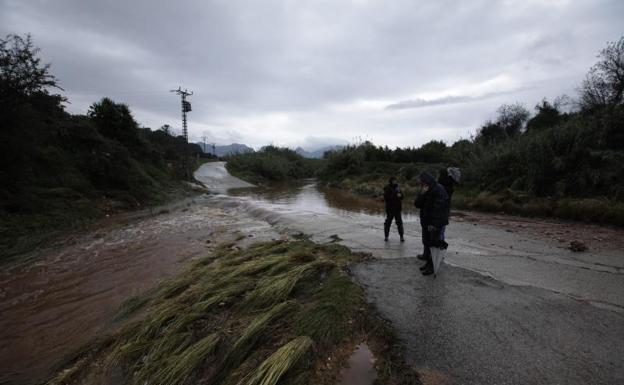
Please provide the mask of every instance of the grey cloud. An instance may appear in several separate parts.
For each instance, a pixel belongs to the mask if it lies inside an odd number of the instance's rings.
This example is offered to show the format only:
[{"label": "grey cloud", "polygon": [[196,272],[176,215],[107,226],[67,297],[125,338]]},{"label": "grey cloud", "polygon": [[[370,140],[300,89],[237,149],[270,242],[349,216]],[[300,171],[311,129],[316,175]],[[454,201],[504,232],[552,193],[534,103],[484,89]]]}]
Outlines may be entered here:
[{"label": "grey cloud", "polygon": [[514,90],[488,93],[483,95],[475,96],[466,95],[454,96],[451,95],[432,99],[423,99],[419,98],[401,101],[387,105],[384,109],[389,110],[397,110],[428,107],[463,103],[467,103],[499,97],[505,95],[511,95],[522,91],[528,89],[528,87],[520,88]]},{"label": "grey cloud", "polygon": [[[213,136],[225,140],[236,138],[255,147],[274,141],[291,145],[305,143],[305,137],[316,136],[351,141],[353,137],[367,135],[385,144],[418,145],[436,137],[430,126],[443,127],[445,138],[464,136],[466,124],[491,114],[506,96],[532,105],[545,96],[551,97],[571,89],[583,76],[606,41],[620,38],[624,2],[619,0],[537,1],[425,1],[403,0],[334,1],[322,0],[311,2],[273,0],[261,1],[156,1],[0,0],[0,33],[32,33],[45,61],[49,61],[72,103],[69,110],[83,113],[89,104],[104,96],[128,103],[141,123],[154,128],[166,123],[179,127],[178,100],[167,91],[180,85],[195,91],[189,131],[196,137],[206,130],[214,131]],[[400,101],[382,111],[332,112],[333,106],[351,104],[361,100],[401,100],[405,95],[444,94],[458,84],[480,83],[503,73],[535,89],[530,92],[483,97],[450,93],[444,98]],[[455,114],[469,103],[470,119]],[[273,125],[273,115],[285,116]],[[403,108],[403,114],[393,114],[391,110]]]},{"label": "grey cloud", "polygon": [[468,102],[480,99],[478,98],[467,96],[447,96],[440,98],[427,100],[418,98],[416,99],[400,101],[396,103],[390,104],[385,107],[385,109],[390,110],[396,110],[434,106],[452,104]]}]

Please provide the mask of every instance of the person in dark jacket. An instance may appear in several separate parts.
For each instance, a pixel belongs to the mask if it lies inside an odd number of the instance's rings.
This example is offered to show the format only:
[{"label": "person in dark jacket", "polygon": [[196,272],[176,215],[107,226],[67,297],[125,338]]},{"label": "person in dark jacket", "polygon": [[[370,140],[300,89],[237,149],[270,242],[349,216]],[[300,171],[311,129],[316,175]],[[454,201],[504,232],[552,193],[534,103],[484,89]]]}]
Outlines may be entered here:
[{"label": "person in dark jacket", "polygon": [[420,208],[420,220],[422,231],[422,239],[424,250],[423,255],[426,262],[421,268],[423,275],[429,275],[433,273],[433,266],[430,247],[440,247],[444,241],[440,239],[440,233],[442,228],[448,224],[448,195],[442,185],[436,182],[435,178],[427,172],[423,172],[419,177],[422,186],[421,191],[414,202],[416,207]]},{"label": "person in dark jacket", "polygon": [[438,181],[437,182],[442,185],[447,193],[449,201],[451,200],[456,182],[449,174],[448,170],[446,169],[441,169],[439,173]]},{"label": "person in dark jacket", "polygon": [[[448,172],[453,170],[450,168],[446,169],[441,169],[439,173],[438,183],[443,186],[448,196],[448,202],[447,207],[448,205],[449,212],[448,216],[450,216],[450,209],[451,199],[454,191],[454,187],[457,183],[454,177]],[[446,226],[441,228],[440,237],[443,241],[445,238],[445,230]]]},{"label": "person in dark jacket", "polygon": [[385,241],[388,241],[389,232],[393,219],[396,223],[400,237],[401,242],[404,242],[404,231],[401,213],[402,209],[402,201],[403,197],[396,178],[395,177],[391,177],[388,184],[384,188],[384,198],[387,217],[384,224],[384,229]]}]

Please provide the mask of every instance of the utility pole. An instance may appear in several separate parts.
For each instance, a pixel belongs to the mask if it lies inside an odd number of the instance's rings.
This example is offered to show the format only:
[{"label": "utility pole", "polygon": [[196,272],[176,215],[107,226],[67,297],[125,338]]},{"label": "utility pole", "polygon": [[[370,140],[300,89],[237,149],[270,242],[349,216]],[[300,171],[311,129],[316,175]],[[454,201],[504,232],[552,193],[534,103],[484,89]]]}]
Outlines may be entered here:
[{"label": "utility pole", "polygon": [[184,174],[187,179],[192,180],[191,172],[190,161],[190,149],[188,145],[188,137],[187,120],[186,113],[192,111],[191,107],[191,103],[186,100],[186,97],[193,95],[193,92],[189,92],[187,89],[183,90],[179,86],[177,90],[170,90],[170,92],[174,92],[181,96],[182,123],[183,125],[183,134],[186,144],[184,151],[183,158],[183,162]]},{"label": "utility pole", "polygon": [[186,101],[186,97],[193,95],[193,92],[190,92],[186,89],[182,90],[180,86],[177,90],[172,90],[169,92],[174,92],[181,96],[182,124],[183,122],[183,136],[188,144],[188,139],[187,118],[186,113],[192,111],[190,102]]},{"label": "utility pole", "polygon": [[206,141],[207,137],[205,132],[202,136],[203,143],[203,147],[202,149],[205,154],[206,152]]}]

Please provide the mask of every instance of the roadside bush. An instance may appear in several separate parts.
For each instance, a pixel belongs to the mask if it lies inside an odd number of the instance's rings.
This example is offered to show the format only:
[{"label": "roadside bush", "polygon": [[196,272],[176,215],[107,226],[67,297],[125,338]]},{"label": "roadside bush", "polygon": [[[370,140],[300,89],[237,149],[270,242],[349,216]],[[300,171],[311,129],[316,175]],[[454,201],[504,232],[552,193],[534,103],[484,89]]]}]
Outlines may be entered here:
[{"label": "roadside bush", "polygon": [[608,223],[621,226],[624,225],[624,203],[615,203],[606,199],[585,199],[579,200],[565,199],[558,202],[555,212],[557,216],[562,218],[586,222],[597,223]]},{"label": "roadside bush", "polygon": [[306,159],[294,151],[287,148],[281,148],[273,146],[267,146],[257,152],[252,152],[232,155],[226,158],[227,162],[226,166],[229,172],[236,176],[255,184],[262,184],[270,182],[275,182],[314,177],[321,161],[317,159]]}]

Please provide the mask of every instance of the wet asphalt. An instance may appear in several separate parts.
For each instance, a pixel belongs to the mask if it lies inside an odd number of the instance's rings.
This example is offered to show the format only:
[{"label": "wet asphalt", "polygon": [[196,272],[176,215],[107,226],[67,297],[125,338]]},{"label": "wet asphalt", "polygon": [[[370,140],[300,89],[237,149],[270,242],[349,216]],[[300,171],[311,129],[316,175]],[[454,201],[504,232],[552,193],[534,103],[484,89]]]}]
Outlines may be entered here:
[{"label": "wet asphalt", "polygon": [[353,271],[358,282],[365,288],[368,298],[393,325],[406,350],[406,358],[423,376],[424,383],[450,384],[624,384],[624,318],[622,314],[596,307],[560,294],[528,286],[512,286],[464,269],[444,265],[440,275],[436,278],[422,276],[418,271],[419,263],[411,259],[373,260],[354,267]]}]

